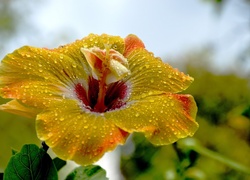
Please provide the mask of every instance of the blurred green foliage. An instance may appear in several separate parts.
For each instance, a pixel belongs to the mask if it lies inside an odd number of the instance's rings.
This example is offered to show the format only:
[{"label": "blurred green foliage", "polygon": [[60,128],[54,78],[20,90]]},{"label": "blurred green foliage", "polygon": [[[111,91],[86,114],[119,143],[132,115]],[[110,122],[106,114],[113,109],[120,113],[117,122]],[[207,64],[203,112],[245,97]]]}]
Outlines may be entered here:
[{"label": "blurred green foliage", "polygon": [[[35,125],[35,120],[25,118],[8,113],[0,111],[0,140],[1,144],[0,153],[0,169],[4,169],[6,166],[9,159],[11,155],[11,148],[17,149],[21,149],[22,145],[26,143],[34,143],[38,144],[41,142],[36,138]],[[9,43],[19,35],[19,33],[24,31],[26,32],[30,30],[30,25],[28,21],[28,17],[33,7],[33,2],[28,2],[24,0],[1,0],[0,5],[0,13],[1,11],[0,20],[0,37],[1,41],[0,46],[0,54],[8,43]],[[0,105],[7,101],[0,98]],[[41,1],[37,1],[37,3]]]},{"label": "blurred green foliage", "polygon": [[[249,116],[243,115],[249,112],[250,98],[250,94],[249,79],[239,77],[234,74],[229,74],[223,75],[215,74],[206,69],[206,64],[198,65],[194,63],[187,62],[186,69],[187,73],[194,77],[195,81],[185,93],[191,94],[195,97],[199,111],[197,115],[197,120],[200,126],[194,137],[202,146],[220,154],[247,167],[250,167],[250,159],[248,158],[250,154],[250,121]],[[154,147],[149,143],[140,135],[135,135],[133,139],[135,146],[135,151],[129,155],[123,155],[121,159],[121,169],[126,179],[146,180],[149,179],[212,179],[216,180],[225,179],[249,179],[250,174],[245,173],[234,169],[212,158],[205,156],[194,151],[186,151],[178,147],[178,141],[176,144],[162,147]]]},{"label": "blurred green foliage", "polygon": [[[15,149],[20,150],[23,145],[29,143],[34,143],[38,145],[40,144],[40,140],[37,138],[35,130],[35,120],[33,119],[29,119],[25,118],[15,115],[1,111],[0,112],[0,140],[1,144],[0,153],[0,169],[2,169],[3,170],[6,166],[12,154],[11,153],[11,148]],[[6,102],[6,100],[0,98],[0,104],[2,104]]]}]

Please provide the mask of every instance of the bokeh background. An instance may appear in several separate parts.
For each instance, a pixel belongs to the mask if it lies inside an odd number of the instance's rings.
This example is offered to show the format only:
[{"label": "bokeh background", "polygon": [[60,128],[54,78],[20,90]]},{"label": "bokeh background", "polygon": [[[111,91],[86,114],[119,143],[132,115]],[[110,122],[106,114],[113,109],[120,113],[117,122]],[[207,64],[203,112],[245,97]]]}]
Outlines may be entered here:
[{"label": "bokeh background", "polygon": [[[93,0],[89,1],[81,0],[38,0],[34,1],[18,0],[0,0],[0,59],[17,48],[26,45],[51,48],[83,38],[90,33],[119,35],[123,37],[131,33],[135,34],[143,40],[147,49],[167,63],[193,76],[196,80],[185,93],[190,93],[195,97],[199,110],[197,118],[200,127],[193,139],[201,146],[232,160],[246,167],[250,167],[250,73],[250,0],[167,0],[163,1],[157,0]],[[173,145],[158,147],[153,146],[140,134],[132,135],[126,145],[118,148],[115,152],[104,157],[101,162],[105,168],[109,167],[108,176],[112,179],[208,179],[250,179],[249,173],[236,169],[205,154],[196,149],[188,148],[182,143],[178,142]],[[34,120],[24,118],[6,113],[0,111],[0,169],[3,171],[11,155],[11,148],[18,149],[25,143],[40,143],[35,134]],[[1,103],[7,102],[3,99],[0,99]]]}]

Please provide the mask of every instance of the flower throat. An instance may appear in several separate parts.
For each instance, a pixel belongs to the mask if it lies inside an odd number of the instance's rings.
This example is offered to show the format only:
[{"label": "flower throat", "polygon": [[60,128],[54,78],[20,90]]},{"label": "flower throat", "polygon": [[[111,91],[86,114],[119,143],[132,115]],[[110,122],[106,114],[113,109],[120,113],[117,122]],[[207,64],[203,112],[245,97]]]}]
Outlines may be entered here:
[{"label": "flower throat", "polygon": [[85,89],[81,83],[76,84],[74,90],[77,97],[84,105],[85,108],[91,111],[98,112],[104,112],[115,109],[119,108],[125,104],[124,100],[126,97],[128,88],[126,84],[121,80],[126,76],[130,74],[128,67],[128,63],[126,58],[116,50],[110,48],[110,46],[106,45],[104,51],[98,47],[86,48],[81,48],[81,51],[84,55],[92,71],[92,76],[89,76],[88,83],[88,88]]}]

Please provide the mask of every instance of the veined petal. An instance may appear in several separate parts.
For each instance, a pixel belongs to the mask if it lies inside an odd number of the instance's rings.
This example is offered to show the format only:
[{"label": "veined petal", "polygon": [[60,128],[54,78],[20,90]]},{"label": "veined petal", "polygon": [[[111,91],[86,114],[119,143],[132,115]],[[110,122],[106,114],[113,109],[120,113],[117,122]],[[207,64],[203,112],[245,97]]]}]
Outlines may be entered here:
[{"label": "veined petal", "polygon": [[153,94],[157,94],[162,91],[167,92],[175,93],[180,92],[184,90],[193,82],[193,78],[173,68],[169,65],[162,62],[160,58],[155,58],[152,53],[150,53],[146,50],[142,48],[134,48],[136,49],[129,53],[127,57],[131,74],[127,79],[131,84],[131,99],[139,99],[145,96]]},{"label": "veined petal", "polygon": [[55,100],[60,99],[64,96],[65,89],[66,89],[72,84],[79,81],[82,81],[88,78],[88,71],[83,65],[76,61],[63,54],[49,50],[45,49],[30,47],[26,46],[19,49],[8,55],[2,60],[0,68],[0,94],[5,98],[13,98],[21,100],[23,103],[40,108],[43,108],[46,103],[51,99]]},{"label": "veined petal", "polygon": [[45,112],[38,115],[37,119],[37,123],[36,127],[38,136],[41,140],[45,141],[48,146],[61,158],[65,160],[69,159],[73,160],[77,163],[82,165],[86,165],[91,164],[101,158],[106,151],[112,150],[119,144],[123,144],[128,136],[128,133],[120,129],[116,126],[108,119],[106,119],[103,115],[95,113],[87,113],[82,111],[75,101],[71,100],[65,100],[62,102],[53,104],[54,107]]},{"label": "veined petal", "polygon": [[1,81],[2,82],[10,84],[14,81],[19,80],[40,80],[46,82],[50,82],[62,84],[67,83],[67,81],[73,79],[82,78],[86,79],[89,73],[87,68],[82,64],[76,60],[65,55],[54,51],[42,48],[38,48],[26,46],[24,46],[10,54],[9,54],[2,60],[1,65],[0,73]]},{"label": "veined petal", "polygon": [[139,100],[127,105],[127,107],[123,109],[117,110],[111,112],[107,112],[105,115],[107,119],[111,119],[117,126],[126,131],[130,133],[135,132],[140,132],[144,133],[147,138],[155,145],[164,145],[172,143],[176,141],[181,138],[188,136],[192,136],[198,128],[198,124],[195,122],[195,118],[197,109],[194,99],[191,95],[187,95],[173,94],[169,93],[155,96],[149,96],[143,99]]}]

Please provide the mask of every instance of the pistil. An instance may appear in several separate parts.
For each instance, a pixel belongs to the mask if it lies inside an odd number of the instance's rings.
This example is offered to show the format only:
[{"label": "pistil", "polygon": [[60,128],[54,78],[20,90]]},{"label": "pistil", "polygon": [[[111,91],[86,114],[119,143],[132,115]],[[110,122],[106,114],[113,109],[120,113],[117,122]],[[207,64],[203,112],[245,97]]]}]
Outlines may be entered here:
[{"label": "pistil", "polygon": [[110,45],[105,45],[105,49],[101,49],[98,47],[85,48],[81,48],[81,52],[83,53],[85,57],[87,62],[92,70],[92,78],[96,79],[98,82],[98,87],[99,89],[96,104],[92,107],[94,112],[104,112],[108,110],[110,103],[109,105],[105,104],[105,99],[107,95],[108,88],[109,88],[111,84],[118,82],[123,78],[129,74],[130,74],[130,72],[128,68],[128,63],[126,58],[116,50],[112,49]]},{"label": "pistil", "polygon": [[99,112],[105,112],[107,108],[105,104],[105,98],[107,89],[106,80],[107,75],[107,71],[106,71],[101,75],[104,75],[100,78],[99,83],[99,91],[98,95],[97,102],[94,108],[94,111]]}]

